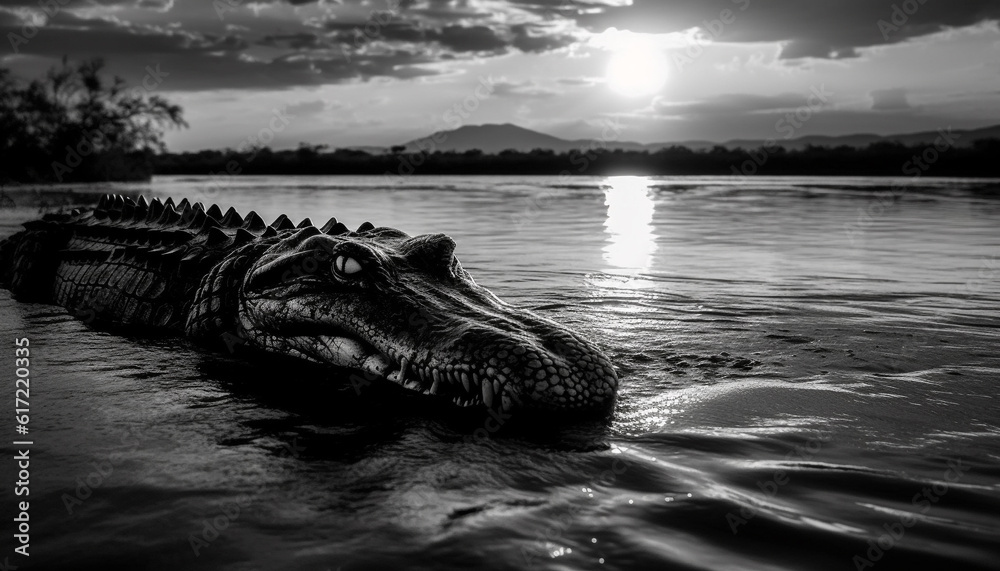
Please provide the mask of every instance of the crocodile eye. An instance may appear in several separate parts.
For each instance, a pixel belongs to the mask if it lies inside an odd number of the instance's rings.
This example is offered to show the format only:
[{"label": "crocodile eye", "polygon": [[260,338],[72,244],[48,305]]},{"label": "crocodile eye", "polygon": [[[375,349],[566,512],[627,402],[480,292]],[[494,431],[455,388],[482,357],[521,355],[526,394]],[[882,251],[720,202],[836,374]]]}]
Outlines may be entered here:
[{"label": "crocodile eye", "polygon": [[338,255],[334,261],[334,269],[340,276],[352,276],[357,274],[362,271],[363,268],[359,262],[353,258],[342,255]]}]

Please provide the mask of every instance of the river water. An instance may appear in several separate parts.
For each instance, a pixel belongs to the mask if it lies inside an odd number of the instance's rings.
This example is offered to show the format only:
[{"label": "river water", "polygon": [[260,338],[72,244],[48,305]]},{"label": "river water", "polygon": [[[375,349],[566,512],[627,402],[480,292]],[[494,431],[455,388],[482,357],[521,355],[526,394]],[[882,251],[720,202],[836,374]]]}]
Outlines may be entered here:
[{"label": "river water", "polygon": [[[343,382],[294,370],[266,369],[202,351],[178,339],[131,338],[89,329],[57,307],[16,303],[0,291],[2,326],[11,371],[14,337],[31,338],[31,561],[5,550],[21,569],[47,568],[55,562],[107,569],[676,569],[795,569],[994,568],[1000,564],[1000,181],[927,179],[905,182],[890,199],[891,180],[854,178],[414,177],[400,181],[371,177],[161,177],[148,184],[82,189],[201,200],[258,212],[268,221],[282,213],[320,223],[333,214],[353,227],[367,220],[413,233],[445,232],[458,242],[456,254],[475,279],[502,298],[572,326],[602,345],[620,370],[621,390],[612,420],[568,426],[510,425],[490,434],[485,414],[457,415],[418,398],[373,386],[359,395]],[[11,193],[17,206],[0,210],[0,236],[38,215],[38,202],[59,203],[52,189],[39,194]],[[14,461],[3,463],[5,501],[13,499]]]}]

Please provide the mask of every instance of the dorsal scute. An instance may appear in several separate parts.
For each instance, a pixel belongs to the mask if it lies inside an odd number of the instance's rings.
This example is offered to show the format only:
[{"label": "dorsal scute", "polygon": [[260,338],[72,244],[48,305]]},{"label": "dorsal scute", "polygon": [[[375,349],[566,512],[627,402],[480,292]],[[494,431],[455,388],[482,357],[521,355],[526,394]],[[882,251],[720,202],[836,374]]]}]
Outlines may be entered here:
[{"label": "dorsal scute", "polygon": [[158,198],[154,198],[150,203],[149,207],[149,211],[146,218],[146,223],[154,223],[162,214],[164,207],[162,201]]},{"label": "dorsal scute", "polygon": [[[230,239],[229,235],[219,227],[217,222],[212,218],[207,218],[206,221],[207,230],[203,230],[203,233],[207,233],[207,238],[205,243],[207,247],[219,247],[229,243]],[[208,226],[212,224],[215,226]]]},{"label": "dorsal scute", "polygon": [[220,207],[216,204],[212,204],[206,211],[206,214],[217,221],[221,221],[223,217],[223,214]]},{"label": "dorsal scute", "polygon": [[246,217],[242,227],[250,232],[257,233],[263,232],[267,227],[266,223],[263,220],[255,211],[251,211]]},{"label": "dorsal scute", "polygon": [[202,226],[198,230],[198,234],[203,234],[207,233],[211,230],[216,229],[220,229],[220,223],[215,219],[209,216],[205,215],[203,219]]},{"label": "dorsal scute", "polygon": [[329,234],[334,227],[339,223],[338,219],[336,217],[332,217],[319,229],[323,232]]},{"label": "dorsal scute", "polygon": [[199,230],[204,224],[207,216],[203,210],[191,208],[186,214],[186,218],[188,221],[187,227],[192,229]]},{"label": "dorsal scute", "polygon": [[295,225],[291,221],[285,214],[280,214],[270,226],[278,230],[283,230],[294,229]]},{"label": "dorsal scute", "polygon": [[243,225],[244,221],[242,217],[234,207],[230,207],[221,220],[222,225],[228,228],[237,228]]},{"label": "dorsal scute", "polygon": [[234,245],[240,245],[248,243],[256,239],[256,236],[252,233],[242,228],[238,228],[234,236]]},{"label": "dorsal scute", "polygon": [[175,209],[173,203],[165,204],[163,212],[157,222],[160,225],[170,225],[174,224],[179,220],[181,216]]}]

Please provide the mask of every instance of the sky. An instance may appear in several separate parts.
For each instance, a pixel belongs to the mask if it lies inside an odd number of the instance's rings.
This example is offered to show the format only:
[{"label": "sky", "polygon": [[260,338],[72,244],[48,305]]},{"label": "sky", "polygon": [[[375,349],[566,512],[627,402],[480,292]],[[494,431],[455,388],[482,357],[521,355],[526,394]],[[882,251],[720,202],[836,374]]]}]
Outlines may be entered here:
[{"label": "sky", "polygon": [[0,63],[22,77],[36,77],[65,56],[75,60],[103,56],[109,72],[122,76],[134,89],[163,96],[182,106],[191,128],[169,132],[165,140],[172,151],[239,147],[253,140],[286,149],[304,142],[337,147],[396,144],[465,125],[511,123],[568,139],[606,138],[645,143],[697,140],[780,139],[819,134],[894,133],[1000,125],[1000,0],[983,0],[119,0],[0,0]]}]

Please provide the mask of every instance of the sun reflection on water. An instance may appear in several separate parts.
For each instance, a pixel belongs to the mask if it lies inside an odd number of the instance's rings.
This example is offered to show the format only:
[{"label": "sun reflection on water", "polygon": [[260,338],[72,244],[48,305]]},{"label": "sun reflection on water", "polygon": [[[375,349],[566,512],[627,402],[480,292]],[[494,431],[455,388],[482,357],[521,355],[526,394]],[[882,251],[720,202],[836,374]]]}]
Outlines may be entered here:
[{"label": "sun reflection on water", "polygon": [[638,273],[649,270],[657,247],[652,223],[655,207],[650,187],[651,183],[649,177],[633,176],[608,177],[605,183],[605,203],[608,208],[608,216],[604,225],[609,240],[604,249],[604,260],[610,265],[618,269]]}]

